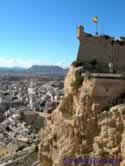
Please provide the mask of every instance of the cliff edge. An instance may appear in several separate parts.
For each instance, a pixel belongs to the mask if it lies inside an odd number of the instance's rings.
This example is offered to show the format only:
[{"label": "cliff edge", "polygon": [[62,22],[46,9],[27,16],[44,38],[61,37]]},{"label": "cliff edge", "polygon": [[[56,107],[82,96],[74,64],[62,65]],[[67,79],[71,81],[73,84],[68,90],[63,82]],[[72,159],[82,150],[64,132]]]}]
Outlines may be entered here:
[{"label": "cliff edge", "polygon": [[[108,84],[105,83],[106,87],[99,82],[103,78],[91,78],[88,73],[83,77],[81,77],[81,67],[75,67],[71,65],[64,84],[64,89],[65,93],[63,101],[59,105],[55,111],[47,116],[45,128],[41,130],[41,142],[39,146],[39,155],[41,166],[68,166],[72,165],[79,166],[83,165],[90,166],[108,166],[112,165],[119,166],[125,166],[125,159],[124,161],[125,154],[125,111],[124,96],[122,101],[116,100],[116,97],[120,95],[125,89],[120,89],[117,93],[113,93],[110,84],[114,85],[112,81],[118,82],[117,83],[117,86],[125,83],[123,79],[123,81],[117,81],[117,79],[104,79],[103,81],[109,80]],[[109,103],[106,101],[107,97],[109,97],[108,99]],[[110,88],[107,90],[108,86]]]}]

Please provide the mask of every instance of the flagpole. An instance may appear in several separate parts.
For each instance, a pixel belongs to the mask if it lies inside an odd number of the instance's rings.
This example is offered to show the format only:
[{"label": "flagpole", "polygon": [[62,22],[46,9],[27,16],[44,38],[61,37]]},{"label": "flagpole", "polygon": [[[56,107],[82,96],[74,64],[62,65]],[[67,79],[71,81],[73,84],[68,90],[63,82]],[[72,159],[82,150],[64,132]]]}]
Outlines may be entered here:
[{"label": "flagpole", "polygon": [[98,20],[96,23],[96,35],[98,35]]},{"label": "flagpole", "polygon": [[96,28],[95,26],[96,30],[95,35],[98,35],[98,18],[99,17],[95,16],[93,17],[93,21],[96,25],[95,24]]}]

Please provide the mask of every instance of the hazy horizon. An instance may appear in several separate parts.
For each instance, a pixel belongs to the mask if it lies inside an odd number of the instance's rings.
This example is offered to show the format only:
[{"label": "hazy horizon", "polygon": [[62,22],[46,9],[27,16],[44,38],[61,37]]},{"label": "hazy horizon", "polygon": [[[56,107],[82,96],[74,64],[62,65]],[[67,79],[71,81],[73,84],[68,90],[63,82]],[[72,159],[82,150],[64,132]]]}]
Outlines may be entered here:
[{"label": "hazy horizon", "polygon": [[0,68],[6,68],[10,69],[13,68],[17,68],[28,69],[34,66],[45,66],[46,67],[47,66],[52,67],[56,67],[54,66],[60,67],[64,69],[66,69],[70,67],[68,66],[63,66],[56,64],[33,64],[33,65],[26,67],[27,66],[22,67],[24,66],[0,66]]}]

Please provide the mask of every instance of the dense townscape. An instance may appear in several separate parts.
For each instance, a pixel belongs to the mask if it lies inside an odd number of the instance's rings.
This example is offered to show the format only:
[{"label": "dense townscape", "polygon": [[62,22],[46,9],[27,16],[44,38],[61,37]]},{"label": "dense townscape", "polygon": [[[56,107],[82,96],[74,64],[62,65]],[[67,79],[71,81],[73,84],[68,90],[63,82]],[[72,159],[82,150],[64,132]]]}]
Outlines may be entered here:
[{"label": "dense townscape", "polygon": [[25,77],[8,75],[4,76],[2,74],[1,78],[0,87],[0,124],[1,122],[0,129],[0,163],[7,163],[11,160],[11,156],[13,160],[15,153],[17,157],[19,153],[23,153],[21,152],[27,150],[32,149],[36,149],[39,142],[39,133],[40,129],[44,126],[44,113],[50,113],[56,108],[60,101],[63,97],[63,78],[57,79],[51,79],[46,77],[34,76],[36,77],[30,76],[25,76]]}]

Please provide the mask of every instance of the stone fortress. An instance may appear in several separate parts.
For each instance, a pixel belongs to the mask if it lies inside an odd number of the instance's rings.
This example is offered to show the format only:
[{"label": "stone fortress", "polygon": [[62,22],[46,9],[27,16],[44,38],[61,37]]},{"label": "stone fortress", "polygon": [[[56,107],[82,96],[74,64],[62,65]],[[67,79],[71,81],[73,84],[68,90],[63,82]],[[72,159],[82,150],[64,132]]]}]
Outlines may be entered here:
[{"label": "stone fortress", "polygon": [[[84,28],[80,25],[77,29],[77,38],[79,39],[80,43],[80,44],[76,61],[74,61],[78,64],[75,66],[75,70],[80,71],[81,74],[84,78],[88,72],[91,79],[84,79],[84,80],[82,84],[83,85],[86,92],[88,93],[92,100],[92,103],[96,104],[100,103],[101,106],[110,104],[112,102],[125,94],[125,74],[124,76],[125,70],[125,38],[121,37],[119,39],[115,40],[114,38],[107,35],[94,35],[84,32]],[[66,89],[66,94],[68,91],[68,89]],[[66,84],[68,84],[67,82],[66,80]]]},{"label": "stone fortress", "polygon": [[113,70],[118,73],[124,72],[125,70],[125,37],[121,37],[118,39],[116,39],[110,36],[106,35],[94,35],[84,32],[84,30],[83,26],[79,26],[77,29],[77,38],[79,39],[80,43],[80,45],[77,58],[80,62],[89,62],[95,60],[100,64],[103,65],[107,66],[107,67],[112,64],[113,66]]}]

